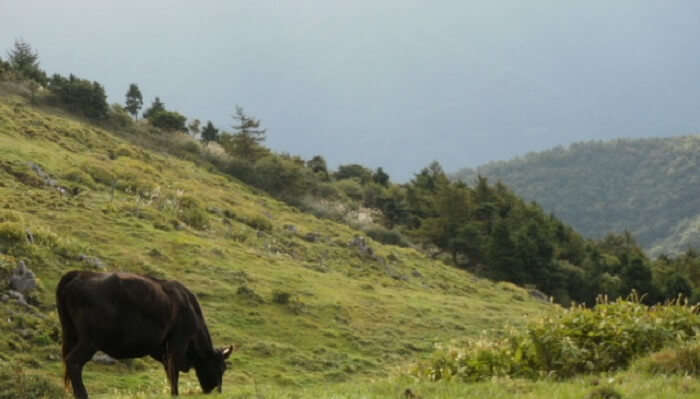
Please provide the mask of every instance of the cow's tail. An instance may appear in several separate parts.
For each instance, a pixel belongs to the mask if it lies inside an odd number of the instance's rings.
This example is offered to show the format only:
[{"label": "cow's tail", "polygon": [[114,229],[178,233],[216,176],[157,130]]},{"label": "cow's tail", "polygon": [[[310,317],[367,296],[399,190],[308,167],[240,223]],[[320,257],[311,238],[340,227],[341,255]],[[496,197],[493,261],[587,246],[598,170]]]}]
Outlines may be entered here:
[{"label": "cow's tail", "polygon": [[62,359],[64,366],[64,384],[67,391],[70,387],[70,382],[66,360],[67,357],[70,351],[77,343],[77,333],[68,311],[66,294],[65,289],[66,285],[73,280],[79,275],[79,271],[72,271],[65,274],[60,280],[56,289],[56,301],[59,319],[62,327]]}]

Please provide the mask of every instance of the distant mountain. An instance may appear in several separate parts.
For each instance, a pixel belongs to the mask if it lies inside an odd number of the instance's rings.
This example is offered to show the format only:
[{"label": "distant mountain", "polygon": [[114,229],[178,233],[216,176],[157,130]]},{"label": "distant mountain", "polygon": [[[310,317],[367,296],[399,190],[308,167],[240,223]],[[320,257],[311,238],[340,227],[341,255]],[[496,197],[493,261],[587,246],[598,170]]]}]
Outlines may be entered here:
[{"label": "distant mountain", "polygon": [[599,238],[610,232],[629,231],[653,255],[678,253],[700,245],[700,135],[684,137],[584,142],[524,156],[508,161],[493,162],[474,169],[463,169],[453,176],[471,184],[479,174],[493,181],[501,181],[527,200],[535,201],[588,237]]}]

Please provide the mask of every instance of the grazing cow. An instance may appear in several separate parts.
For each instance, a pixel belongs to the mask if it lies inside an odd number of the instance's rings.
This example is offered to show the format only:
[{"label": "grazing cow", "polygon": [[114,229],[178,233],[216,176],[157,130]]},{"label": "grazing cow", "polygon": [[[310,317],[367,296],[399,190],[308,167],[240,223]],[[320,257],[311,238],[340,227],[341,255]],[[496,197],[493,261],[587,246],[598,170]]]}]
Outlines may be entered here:
[{"label": "grazing cow", "polygon": [[206,394],[217,388],[221,392],[222,377],[226,367],[225,361],[234,348],[214,349],[198,300],[187,288],[178,282],[158,279],[129,273],[106,273],[82,271],[71,271],[64,275],[57,286],[56,297],[59,317],[62,327],[62,355],[65,368],[64,381],[67,387],[72,384],[74,396],[81,399],[88,397],[82,379],[82,367],[100,350],[117,359],[141,357],[149,355],[163,364],[169,381],[172,395],[178,395],[178,373],[194,368],[202,389]]}]

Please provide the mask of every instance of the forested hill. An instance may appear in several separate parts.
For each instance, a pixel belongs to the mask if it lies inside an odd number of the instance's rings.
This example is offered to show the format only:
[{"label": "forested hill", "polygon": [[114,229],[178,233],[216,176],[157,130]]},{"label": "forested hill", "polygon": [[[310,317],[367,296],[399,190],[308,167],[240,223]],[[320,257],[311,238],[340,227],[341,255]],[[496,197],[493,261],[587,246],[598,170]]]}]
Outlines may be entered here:
[{"label": "forested hill", "polygon": [[463,169],[454,176],[471,184],[479,173],[493,181],[500,180],[526,199],[536,201],[546,210],[552,212],[586,236],[598,239],[610,232],[629,231],[653,256],[665,253],[679,253],[700,245],[700,185],[700,136],[685,137],[585,142],[528,155],[509,161],[490,163],[476,169]]}]

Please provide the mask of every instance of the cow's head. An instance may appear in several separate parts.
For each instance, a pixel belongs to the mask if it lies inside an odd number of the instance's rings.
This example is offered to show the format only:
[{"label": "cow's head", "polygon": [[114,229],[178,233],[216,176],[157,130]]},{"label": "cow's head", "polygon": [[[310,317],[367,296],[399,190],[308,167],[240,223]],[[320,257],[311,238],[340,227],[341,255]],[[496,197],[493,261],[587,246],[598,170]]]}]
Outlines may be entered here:
[{"label": "cow's head", "polygon": [[226,369],[226,360],[234,350],[234,346],[229,346],[228,348],[216,349],[212,354],[202,361],[200,365],[196,369],[196,373],[202,389],[204,393],[209,393],[216,388],[221,392],[222,378],[223,374]]}]

